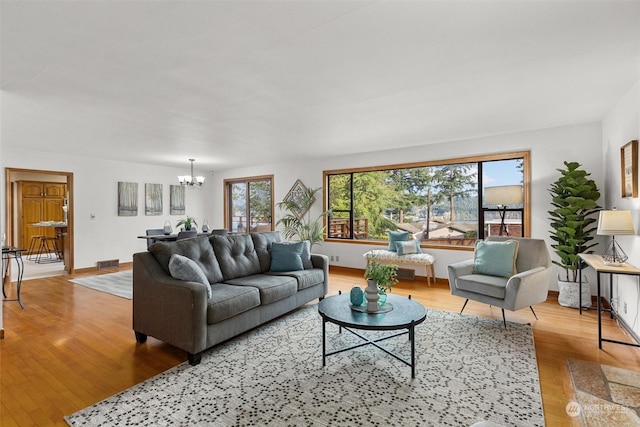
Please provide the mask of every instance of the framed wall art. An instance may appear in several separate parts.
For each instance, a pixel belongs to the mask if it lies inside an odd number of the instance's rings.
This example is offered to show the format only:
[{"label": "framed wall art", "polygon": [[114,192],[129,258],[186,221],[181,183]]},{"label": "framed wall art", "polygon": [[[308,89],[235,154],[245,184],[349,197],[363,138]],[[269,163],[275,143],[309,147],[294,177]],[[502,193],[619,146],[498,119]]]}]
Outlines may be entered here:
[{"label": "framed wall art", "polygon": [[162,184],[151,184],[147,183],[145,186],[145,215],[152,216],[162,215],[163,209],[163,188]]},{"label": "framed wall art", "polygon": [[137,216],[138,210],[138,184],[129,182],[118,182],[118,216]]},{"label": "framed wall art", "polygon": [[638,197],[638,140],[632,140],[620,148],[621,164],[621,180],[622,198],[634,198]]},{"label": "framed wall art", "polygon": [[180,185],[170,185],[170,215],[185,215],[185,187]]},{"label": "framed wall art", "polygon": [[[303,202],[307,189],[300,179],[298,179],[291,188],[287,194],[284,199],[285,202],[293,202],[298,208],[292,206],[288,209],[299,219],[307,212],[308,208],[305,208]],[[314,201],[313,199],[309,205],[311,205]]]}]

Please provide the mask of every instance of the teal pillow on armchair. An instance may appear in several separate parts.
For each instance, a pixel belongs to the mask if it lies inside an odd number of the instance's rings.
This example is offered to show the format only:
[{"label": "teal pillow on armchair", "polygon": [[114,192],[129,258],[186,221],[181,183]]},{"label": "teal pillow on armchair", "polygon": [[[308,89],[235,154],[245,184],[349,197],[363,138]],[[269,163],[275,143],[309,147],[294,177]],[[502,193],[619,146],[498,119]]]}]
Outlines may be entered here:
[{"label": "teal pillow on armchair", "polygon": [[509,277],[517,273],[516,268],[516,260],[519,243],[515,240],[507,240],[505,241],[478,241],[475,248],[473,272],[477,274],[482,274],[503,277]]}]

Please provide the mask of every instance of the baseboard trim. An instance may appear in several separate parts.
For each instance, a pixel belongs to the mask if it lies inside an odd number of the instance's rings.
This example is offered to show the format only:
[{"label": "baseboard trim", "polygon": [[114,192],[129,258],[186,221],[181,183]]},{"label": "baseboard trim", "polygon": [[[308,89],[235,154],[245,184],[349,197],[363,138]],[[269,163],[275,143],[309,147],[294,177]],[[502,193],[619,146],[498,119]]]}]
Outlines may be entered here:
[{"label": "baseboard trim", "polygon": [[77,269],[74,270],[74,274],[83,273],[104,273],[121,271],[128,270],[132,269],[133,265],[133,262],[125,262],[119,264],[119,268],[115,268],[106,270],[101,270],[96,266]]}]

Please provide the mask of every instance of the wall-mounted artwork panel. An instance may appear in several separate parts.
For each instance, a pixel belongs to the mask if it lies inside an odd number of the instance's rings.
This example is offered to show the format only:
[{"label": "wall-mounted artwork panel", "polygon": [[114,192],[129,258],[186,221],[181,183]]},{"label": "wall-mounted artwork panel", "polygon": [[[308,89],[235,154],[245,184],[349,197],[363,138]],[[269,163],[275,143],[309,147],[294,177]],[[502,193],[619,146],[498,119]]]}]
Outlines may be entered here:
[{"label": "wall-mounted artwork panel", "polygon": [[129,182],[118,182],[118,216],[137,216],[138,210],[138,184]]},{"label": "wall-mounted artwork panel", "polygon": [[145,186],[145,215],[152,216],[162,215],[163,211],[163,188],[162,184],[150,184],[148,182]]},{"label": "wall-mounted artwork panel", "polygon": [[185,187],[180,185],[170,185],[170,215],[185,215]]}]

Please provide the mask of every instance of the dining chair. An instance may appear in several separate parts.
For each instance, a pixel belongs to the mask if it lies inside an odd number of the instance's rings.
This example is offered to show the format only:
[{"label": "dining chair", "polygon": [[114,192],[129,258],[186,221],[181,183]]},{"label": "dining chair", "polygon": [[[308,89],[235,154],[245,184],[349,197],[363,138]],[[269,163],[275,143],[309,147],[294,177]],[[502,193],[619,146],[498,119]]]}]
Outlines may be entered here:
[{"label": "dining chair", "polygon": [[[146,235],[163,235],[164,233],[164,229],[147,229],[146,231]],[[157,242],[157,240],[150,238],[148,239],[147,240],[147,248],[148,248],[153,244]]]},{"label": "dining chair", "polygon": [[193,230],[189,230],[191,231],[180,231],[177,236],[176,240],[180,240],[184,239],[193,238],[197,237],[197,231]]}]

